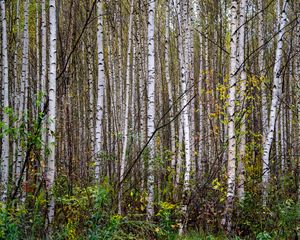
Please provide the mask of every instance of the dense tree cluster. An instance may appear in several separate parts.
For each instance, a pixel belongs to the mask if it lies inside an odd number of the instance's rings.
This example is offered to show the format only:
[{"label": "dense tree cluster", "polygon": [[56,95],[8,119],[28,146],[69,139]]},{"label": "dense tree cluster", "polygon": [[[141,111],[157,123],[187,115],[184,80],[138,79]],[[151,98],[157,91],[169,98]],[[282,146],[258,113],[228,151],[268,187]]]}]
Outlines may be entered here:
[{"label": "dense tree cluster", "polygon": [[166,239],[193,230],[262,239],[296,236],[299,231],[300,191],[300,0],[293,0],[49,0],[0,0],[1,6],[1,187],[0,239],[33,238],[74,239],[78,236],[93,239],[119,239],[124,233],[124,239],[159,238]]}]

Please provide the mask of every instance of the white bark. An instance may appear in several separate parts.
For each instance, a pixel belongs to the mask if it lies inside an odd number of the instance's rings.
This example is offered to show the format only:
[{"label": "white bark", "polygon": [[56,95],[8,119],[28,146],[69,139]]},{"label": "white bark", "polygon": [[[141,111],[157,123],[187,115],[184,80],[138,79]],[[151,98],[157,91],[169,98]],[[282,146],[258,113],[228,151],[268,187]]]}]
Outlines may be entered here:
[{"label": "white bark", "polygon": [[104,104],[105,77],[104,68],[104,62],[103,39],[103,19],[102,6],[102,2],[101,0],[97,0],[97,5],[98,25],[97,34],[98,56],[98,77],[97,94],[96,117],[96,122],[95,145],[95,151],[94,156],[96,157],[95,164],[95,178],[96,182],[99,182],[100,178],[100,159],[102,139],[103,112],[104,108],[103,104]]},{"label": "white bark", "polygon": [[261,85],[262,105],[262,129],[263,141],[264,143],[267,133],[266,133],[268,126],[268,114],[267,101],[267,97],[266,92],[267,92],[265,80],[265,72],[264,51],[264,46],[263,48],[264,42],[264,28],[263,7],[263,0],[258,0],[258,12],[259,12],[258,16],[259,20],[258,29],[258,44],[261,49],[259,52],[258,59],[258,64],[260,72],[261,80]]},{"label": "white bark", "polygon": [[90,151],[92,155],[93,153],[93,158],[91,159],[95,159],[96,156],[94,156],[95,150],[94,152],[95,146],[95,134],[94,115],[94,86],[93,67],[93,58],[91,44],[89,43],[87,51],[88,71],[88,82],[89,102],[89,107],[88,105],[89,113],[89,119],[88,124],[90,144]]},{"label": "white bark", "polygon": [[231,232],[231,226],[233,206],[233,202],[235,194],[235,184],[236,170],[235,172],[236,164],[236,151],[235,128],[235,119],[234,112],[235,114],[236,86],[236,61],[237,39],[237,32],[236,34],[238,18],[237,14],[238,0],[232,0],[231,5],[231,36],[230,47],[231,51],[230,56],[230,72],[229,87],[228,112],[228,159],[227,172],[228,176],[227,183],[227,195],[225,211],[224,217],[222,220],[222,224],[226,227],[228,232]]},{"label": "white bark", "polygon": [[275,170],[276,174],[277,174],[279,170],[279,166],[280,150],[279,141],[280,143],[280,121],[276,121],[275,128],[275,163],[276,165]]},{"label": "white bark", "polygon": [[[136,121],[135,107],[136,101],[136,70],[137,66],[136,64],[137,60],[136,53],[136,42],[137,41],[133,40],[132,45],[132,74],[131,79],[132,77],[131,97],[130,109],[131,117],[131,122],[132,120],[131,127],[131,131],[133,135],[135,133],[136,125]],[[135,148],[135,140],[133,144]],[[134,32],[134,37],[136,34],[136,32]]]},{"label": "white bark", "polygon": [[5,1],[1,1],[1,10],[2,32],[2,81],[3,111],[3,118],[2,120],[5,125],[2,129],[3,136],[2,139],[1,163],[1,185],[2,190],[1,195],[1,201],[5,203],[7,196],[8,183],[9,171],[9,134],[5,131],[9,126],[9,116],[5,113],[5,109],[9,108],[9,90],[8,69],[7,36],[6,16]]},{"label": "white bark", "polygon": [[[199,74],[198,89],[200,97],[199,98],[199,139],[198,158],[198,175],[197,173],[199,180],[204,174],[203,168],[204,148],[204,141],[203,143],[204,138],[203,129],[204,129],[203,120],[204,116],[203,111],[203,65],[203,45],[203,39],[201,34],[199,34],[200,46],[199,45],[200,50],[199,69]],[[201,28],[199,26],[199,32],[201,32]]]},{"label": "white bark", "polygon": [[[140,112],[139,116],[140,116],[139,122],[140,128],[139,135],[139,149],[141,150],[145,143],[146,137],[145,112],[146,113],[145,109],[146,103],[145,98],[146,100],[146,93],[145,89],[146,75],[144,70],[145,68],[145,61],[144,46],[145,46],[142,36],[141,38],[142,32],[143,31],[140,31],[138,37],[139,35],[139,88],[140,108]],[[142,192],[144,189],[146,184],[145,183],[145,160],[143,157],[142,162],[141,171],[141,175],[142,181],[141,179],[141,184]],[[141,22],[139,18],[137,19],[138,27],[141,23]]]},{"label": "white bark", "polygon": [[[187,216],[187,201],[189,193],[190,187],[190,182],[191,160],[191,153],[190,134],[189,109],[187,105],[188,103],[188,91],[189,67],[189,63],[188,59],[189,53],[189,37],[188,30],[187,25],[188,27],[187,12],[188,14],[187,8],[188,2],[183,2],[183,8],[182,13],[183,17],[179,14],[178,18],[179,36],[179,53],[180,61],[179,61],[181,72],[181,79],[180,77],[182,95],[181,104],[182,114],[184,137],[184,143],[185,163],[185,167],[183,189],[182,212],[183,216],[182,221],[179,228],[180,235],[186,227]],[[183,26],[185,26],[186,31],[183,30]]]},{"label": "white bark", "polygon": [[191,168],[191,154],[190,133],[190,128],[188,105],[187,107],[188,101],[188,87],[187,89],[188,83],[189,72],[188,59],[188,38],[185,38],[182,44],[185,44],[187,49],[184,53],[185,63],[184,61],[184,66],[181,66],[181,85],[183,96],[182,95],[181,109],[183,109],[182,115],[183,115],[184,140],[184,144],[185,150],[184,148],[185,156],[185,164],[184,185],[184,191],[187,192],[189,191],[190,172]]},{"label": "white bark", "polygon": [[[108,46],[108,58],[110,74],[110,79],[111,89],[110,91],[114,93],[111,97],[110,95],[111,101],[111,114],[116,117],[116,108],[118,100],[117,99],[117,95],[116,93],[117,89],[116,85],[117,81],[115,69],[115,59],[113,46],[109,45]],[[117,154],[117,148],[113,145],[115,145],[114,142],[116,142],[116,134],[114,134],[111,138],[112,143],[110,143],[112,151],[116,152]],[[117,126],[116,121],[111,121],[111,128],[113,132],[117,132]],[[112,168],[115,175],[116,175],[118,171],[117,170],[118,167],[116,163],[112,163]],[[109,31],[108,35],[109,42],[113,42],[113,40],[112,31]],[[91,113],[94,113],[93,109]]]},{"label": "white bark", "polygon": [[[187,80],[187,88],[193,86],[194,84],[194,10],[194,5],[192,1],[187,1],[188,5],[187,7],[188,9],[188,17],[186,22],[187,26],[187,41],[186,45],[187,49],[186,63],[188,71]],[[189,111],[188,116],[189,114],[189,133],[190,141],[189,139],[190,145],[190,164],[189,171],[195,171],[195,161],[196,157],[195,150],[195,102],[193,99],[188,106]],[[194,87],[193,88],[189,90],[188,98],[190,99],[194,96],[195,92]]]},{"label": "white bark", "polygon": [[281,148],[281,153],[280,157],[281,161],[281,176],[284,177],[285,166],[285,162],[286,144],[286,128],[285,113],[284,104],[281,104],[281,107],[279,111],[280,119],[281,132],[280,136]]},{"label": "white bark", "polygon": [[[246,8],[247,0],[241,0],[240,5],[240,12],[239,27],[240,25],[239,34],[239,53],[240,75],[240,103],[243,104],[245,102],[246,80],[247,76],[246,74],[244,60],[245,62],[245,42],[244,44],[245,38],[245,24],[246,12]],[[240,135],[239,161],[238,164],[238,183],[237,194],[240,201],[243,201],[245,194],[244,186],[245,182],[245,173],[244,160],[246,149],[246,127],[245,123],[246,121],[244,112],[241,120]],[[242,105],[242,110],[245,107]]]},{"label": "white bark", "polygon": [[48,75],[49,83],[49,115],[48,113],[49,119],[48,146],[49,150],[49,154],[47,164],[47,175],[48,185],[47,187],[49,192],[50,200],[48,211],[48,224],[52,223],[54,216],[54,209],[55,205],[52,190],[53,185],[55,177],[56,167],[55,155],[56,143],[55,139],[56,123],[56,70],[57,62],[56,58],[57,52],[57,39],[56,8],[56,0],[50,0],[49,5],[50,6],[49,11],[50,40],[49,43],[49,77]]},{"label": "white bark", "polygon": [[277,45],[276,52],[274,69],[273,74],[274,74],[271,106],[269,116],[269,124],[267,132],[266,140],[263,146],[263,174],[262,178],[263,190],[263,205],[266,205],[268,194],[269,177],[270,173],[269,158],[272,142],[274,137],[275,123],[278,106],[280,100],[281,94],[281,66],[283,51],[283,41],[284,29],[287,21],[286,12],[287,4],[287,0],[286,0],[283,6],[280,18],[280,22],[279,33],[277,39]]},{"label": "white bark", "polygon": [[[181,176],[182,166],[182,151],[183,135],[183,125],[182,116],[180,116],[178,125],[178,138],[177,147],[177,151],[176,160],[177,158],[176,165],[176,172],[174,186],[175,191],[177,190],[178,186],[179,185],[180,185]],[[178,194],[175,194],[177,198],[178,196],[179,198]]]},{"label": "white bark", "polygon": [[[147,95],[148,93],[147,100],[148,107],[147,118],[148,119],[147,126],[147,130],[148,138],[149,140],[154,133],[155,129],[155,76],[156,78],[155,71],[155,45],[154,47],[155,41],[154,37],[155,25],[155,8],[156,0],[148,0],[148,32],[147,36],[148,42],[148,70]],[[147,185],[148,183],[147,213],[149,219],[154,218],[154,172],[153,174],[154,168],[155,146],[154,137],[149,143],[148,147],[149,151],[148,164],[148,178]]]},{"label": "white bark", "polygon": [[129,23],[128,36],[128,41],[126,69],[126,79],[125,100],[125,106],[124,104],[125,109],[123,137],[123,146],[121,159],[120,166],[120,189],[118,195],[118,213],[122,215],[122,207],[121,202],[122,204],[123,181],[126,161],[126,155],[128,140],[129,135],[128,133],[129,113],[129,109],[130,87],[130,76],[131,78],[130,72],[131,68],[129,67],[131,66],[130,61],[131,52],[132,38],[132,32],[133,14],[134,0],[131,0],[130,15]]}]

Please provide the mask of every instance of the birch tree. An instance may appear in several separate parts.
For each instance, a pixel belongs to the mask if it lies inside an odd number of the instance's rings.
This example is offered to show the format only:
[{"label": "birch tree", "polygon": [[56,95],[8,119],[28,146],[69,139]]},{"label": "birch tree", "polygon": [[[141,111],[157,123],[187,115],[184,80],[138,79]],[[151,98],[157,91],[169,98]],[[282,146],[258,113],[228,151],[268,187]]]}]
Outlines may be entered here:
[{"label": "birch tree", "polygon": [[168,96],[168,100],[170,111],[170,130],[171,148],[172,156],[171,165],[172,169],[175,169],[175,124],[173,120],[172,122],[173,112],[173,102],[172,85],[170,77],[169,58],[169,54],[170,28],[170,10],[171,8],[169,0],[167,0],[166,3],[166,18],[165,27],[166,31],[165,42],[165,75],[167,84]]},{"label": "birch tree", "polygon": [[50,199],[48,210],[48,224],[52,223],[54,216],[55,204],[52,189],[55,177],[56,167],[55,155],[56,145],[55,133],[56,129],[56,106],[57,108],[56,101],[56,70],[57,62],[56,58],[57,52],[57,33],[56,10],[56,0],[50,0],[49,5],[49,23],[50,27],[49,38],[49,77],[48,75],[49,83],[49,115],[48,113],[49,118],[49,122],[48,126],[49,130],[48,135],[48,144],[49,154],[47,164],[47,175],[48,185],[47,187],[50,194]]},{"label": "birch tree", "polygon": [[[185,164],[184,180],[183,189],[183,197],[182,210],[183,216],[179,231],[181,234],[186,227],[187,215],[187,203],[190,187],[190,181],[191,159],[191,154],[190,149],[191,151],[190,138],[189,116],[188,105],[188,86],[189,70],[188,61],[189,45],[188,32],[183,30],[183,25],[187,30],[188,1],[184,1],[186,2],[182,2],[182,13],[180,10],[180,14],[178,14],[179,39],[179,52],[181,75],[180,81],[181,83],[182,98],[181,103],[182,114],[182,118],[184,137],[184,142]],[[186,34],[186,37],[183,36]]]},{"label": "birch tree", "polygon": [[230,46],[230,71],[229,86],[229,90],[228,109],[227,107],[228,115],[228,154],[227,173],[228,177],[227,182],[227,194],[225,212],[224,216],[222,220],[222,225],[226,227],[227,232],[231,232],[232,218],[233,204],[235,193],[235,184],[236,170],[235,172],[236,164],[236,151],[235,128],[235,104],[236,96],[235,98],[236,90],[236,62],[237,40],[237,28],[238,18],[237,14],[238,2],[237,0],[231,0],[231,18],[230,22],[231,26],[230,31],[231,35]]},{"label": "birch tree", "polygon": [[98,183],[100,179],[100,161],[102,132],[103,119],[104,101],[105,82],[104,65],[103,39],[103,21],[102,4],[102,0],[97,0],[97,15],[98,23],[97,36],[98,58],[98,82],[97,86],[96,119],[95,144],[95,150],[94,155],[96,160],[95,163],[95,179]]},{"label": "birch tree", "polygon": [[203,132],[204,128],[203,119],[204,117],[203,104],[203,56],[204,51],[203,50],[203,38],[201,34],[201,30],[202,30],[200,23],[199,25],[199,33],[200,31],[199,38],[199,44],[200,44],[199,48],[199,53],[200,57],[199,62],[199,78],[198,82],[199,100],[199,138],[198,159],[198,166],[197,164],[198,170],[198,177],[199,179],[203,177],[204,175],[203,159],[204,157],[204,134]]},{"label": "birch tree", "polygon": [[[148,122],[147,123],[147,127],[148,141],[154,133],[155,129],[155,77],[156,79],[155,70],[155,38],[154,34],[155,30],[155,10],[156,0],[148,0],[148,33],[147,37],[148,43],[148,70],[147,93],[147,104],[148,108],[147,115]],[[147,185],[148,183],[147,213],[149,219],[153,218],[154,214],[154,172],[153,174],[154,168],[155,146],[155,142],[153,138],[152,138],[149,143],[148,147],[149,151],[148,162],[148,178]]]},{"label": "birch tree", "polygon": [[[124,123],[123,140],[123,145],[121,161],[120,166],[120,189],[118,195],[118,213],[122,215],[122,204],[121,206],[123,187],[123,182],[126,160],[126,155],[128,140],[128,133],[129,115],[129,111],[130,83],[130,73],[131,67],[130,58],[131,54],[132,36],[133,14],[134,4],[134,0],[131,0],[130,7],[129,25],[128,34],[128,42],[126,68],[126,81],[125,102],[125,119]],[[131,87],[134,89],[134,86]]]},{"label": "birch tree", "polygon": [[263,12],[264,14],[263,7],[263,2],[264,1],[260,0],[258,2],[258,16],[259,20],[258,27],[258,43],[261,48],[258,55],[258,62],[260,74],[261,84],[262,114],[262,132],[263,142],[265,141],[267,128],[268,126],[268,114],[267,101],[267,97],[266,92],[267,92],[265,76],[265,72],[264,49],[264,17]]},{"label": "birch tree", "polygon": [[[240,4],[239,27],[239,49],[238,47],[239,53],[239,62],[240,66],[237,67],[241,69],[240,72],[240,94],[239,92],[240,98],[240,103],[243,110],[245,105],[246,83],[246,79],[247,77],[245,69],[245,42],[244,44],[245,38],[245,28],[246,10],[246,6],[247,0],[241,0]],[[238,173],[238,180],[239,178],[237,192],[238,196],[241,201],[244,199],[245,193],[244,187],[245,181],[245,173],[244,160],[246,149],[246,125],[245,121],[246,121],[244,112],[242,112],[241,124],[240,131],[240,146],[239,150]]]},{"label": "birch tree", "polygon": [[279,33],[277,37],[277,45],[276,50],[275,63],[273,71],[274,76],[273,77],[272,97],[269,117],[269,121],[266,139],[263,146],[263,159],[262,157],[263,165],[262,187],[263,189],[263,205],[266,205],[268,196],[268,192],[270,173],[270,164],[269,157],[272,143],[274,137],[275,125],[278,108],[278,104],[280,103],[281,95],[281,73],[282,69],[281,68],[281,64],[283,56],[283,43],[284,29],[286,25],[287,19],[286,12],[288,0],[284,1],[282,10],[280,16],[279,29]]},{"label": "birch tree", "polygon": [[8,66],[8,55],[7,50],[8,46],[7,37],[6,11],[5,5],[5,1],[1,1],[1,11],[2,33],[2,91],[3,103],[2,107],[3,111],[2,113],[4,126],[3,124],[2,129],[2,140],[1,163],[1,182],[2,188],[1,197],[1,201],[5,203],[7,198],[8,183],[9,177],[9,155],[10,151],[9,146],[9,133],[8,135],[9,121],[8,109],[9,107],[9,89]]}]

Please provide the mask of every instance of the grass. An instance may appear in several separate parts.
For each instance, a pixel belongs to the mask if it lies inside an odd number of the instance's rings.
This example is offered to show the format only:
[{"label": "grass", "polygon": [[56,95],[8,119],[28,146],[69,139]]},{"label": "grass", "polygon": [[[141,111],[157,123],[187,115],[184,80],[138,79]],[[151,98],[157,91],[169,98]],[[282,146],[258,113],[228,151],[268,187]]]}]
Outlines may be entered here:
[{"label": "grass", "polygon": [[229,239],[224,236],[220,235],[218,236],[208,235],[204,233],[194,232],[189,232],[189,233],[182,235],[184,236],[179,236],[175,239],[178,240],[220,240]]}]

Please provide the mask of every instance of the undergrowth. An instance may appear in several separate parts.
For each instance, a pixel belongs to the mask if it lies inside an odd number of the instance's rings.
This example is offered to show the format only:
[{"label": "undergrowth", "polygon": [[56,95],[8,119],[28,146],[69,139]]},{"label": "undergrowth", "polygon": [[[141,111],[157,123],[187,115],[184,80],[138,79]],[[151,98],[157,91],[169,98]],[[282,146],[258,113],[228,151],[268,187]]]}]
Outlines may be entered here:
[{"label": "undergrowth", "polygon": [[[73,187],[71,192],[65,183],[64,179],[60,178],[55,185],[54,197],[56,202],[55,217],[52,227],[52,238],[56,240],[79,240],[83,239],[94,240],[110,240],[135,239],[182,240],[207,239],[211,240],[224,239],[255,239],[259,240],[278,239],[295,239],[299,233],[300,211],[299,204],[289,198],[283,201],[276,200],[269,208],[261,206],[254,195],[247,194],[244,202],[239,205],[235,212],[234,237],[226,238],[221,228],[210,233],[201,229],[201,224],[196,232],[188,228],[188,234],[182,236],[178,235],[180,216],[180,206],[169,202],[159,202],[156,206],[156,214],[153,221],[147,221],[144,207],[145,203],[145,198],[133,193],[128,195],[135,199],[127,210],[127,214],[121,215],[116,214],[114,191],[110,185],[105,183],[100,186],[80,187]],[[0,204],[0,239],[7,240],[30,239],[46,239],[47,194],[41,190],[37,196],[28,195],[22,204],[13,201],[8,205]],[[220,221],[221,216],[215,215],[215,222]]]}]

